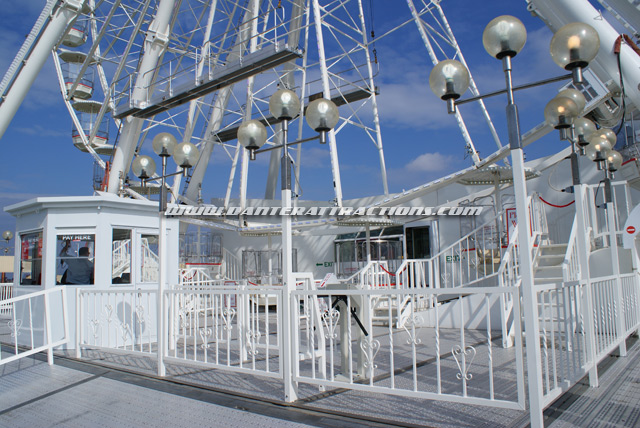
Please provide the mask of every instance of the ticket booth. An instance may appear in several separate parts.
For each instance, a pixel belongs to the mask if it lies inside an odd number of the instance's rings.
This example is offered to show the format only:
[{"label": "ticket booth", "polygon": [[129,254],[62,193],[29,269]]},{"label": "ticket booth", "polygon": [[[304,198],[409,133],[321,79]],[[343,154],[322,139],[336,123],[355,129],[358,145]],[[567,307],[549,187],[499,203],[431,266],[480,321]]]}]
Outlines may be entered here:
[{"label": "ticket booth", "polygon": [[[88,287],[96,290],[131,289],[141,290],[158,288],[158,274],[161,261],[158,254],[158,232],[159,218],[157,202],[120,198],[105,192],[95,196],[77,197],[40,197],[6,207],[5,211],[16,217],[14,272],[15,283],[14,296],[50,288],[67,286],[68,320],[75,320],[75,289]],[[179,232],[178,221],[168,217],[167,222],[167,253],[164,261],[167,267],[167,282],[164,288],[169,288],[177,283],[178,277]]]}]

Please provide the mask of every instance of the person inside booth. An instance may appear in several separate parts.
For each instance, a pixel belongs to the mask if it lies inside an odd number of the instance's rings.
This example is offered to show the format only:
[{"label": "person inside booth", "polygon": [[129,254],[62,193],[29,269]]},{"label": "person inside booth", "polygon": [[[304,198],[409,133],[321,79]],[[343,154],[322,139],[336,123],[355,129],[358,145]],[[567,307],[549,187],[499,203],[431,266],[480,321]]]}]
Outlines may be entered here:
[{"label": "person inside booth", "polygon": [[94,266],[93,262],[89,260],[90,254],[90,250],[87,246],[79,248],[78,253],[78,257],[74,257],[68,253],[70,246],[70,241],[67,241],[60,253],[61,264],[63,262],[68,266],[61,278],[61,284],[76,285],[80,285],[93,284]]}]

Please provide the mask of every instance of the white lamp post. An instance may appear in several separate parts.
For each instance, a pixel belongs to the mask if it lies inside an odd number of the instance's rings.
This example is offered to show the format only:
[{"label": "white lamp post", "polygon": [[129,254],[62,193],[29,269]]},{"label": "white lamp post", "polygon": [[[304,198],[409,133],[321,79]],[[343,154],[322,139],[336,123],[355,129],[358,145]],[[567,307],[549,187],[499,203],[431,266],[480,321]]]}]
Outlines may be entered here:
[{"label": "white lamp post", "polygon": [[[295,282],[292,277],[292,237],[291,216],[287,214],[291,207],[292,171],[292,160],[288,151],[288,122],[299,114],[301,105],[298,97],[295,92],[287,89],[280,89],[273,94],[269,101],[269,110],[273,117],[281,121],[282,137],[282,145],[258,151],[266,141],[267,135],[266,129],[260,121],[250,120],[243,123],[238,129],[238,142],[250,152],[250,159],[255,160],[255,154],[276,148],[282,147],[281,169],[282,245],[282,276],[284,296],[283,301],[283,316],[288,317],[282,324],[284,357],[283,364],[285,390],[285,401],[290,402],[297,400],[297,389],[292,380],[293,368],[292,363],[297,360],[297,356],[293,354],[293,333],[291,329],[292,323],[293,310],[291,299],[291,294],[295,289]],[[318,132],[321,144],[326,141],[326,132],[332,129],[337,124],[339,117],[338,109],[332,101],[324,99],[316,99],[307,106],[306,117],[308,125]],[[295,144],[316,139],[317,137],[290,143]]]},{"label": "white lamp post", "polygon": [[[533,284],[533,270],[530,250],[531,240],[528,229],[529,225],[523,154],[517,108],[514,102],[513,94],[514,90],[532,87],[560,80],[564,77],[545,80],[516,88],[513,87],[511,73],[511,59],[520,52],[526,41],[526,28],[517,18],[505,15],[493,19],[486,27],[483,34],[483,45],[490,55],[502,61],[507,89],[466,100],[456,101],[467,88],[468,73],[461,64],[451,60],[441,62],[432,70],[429,80],[433,92],[442,99],[447,101],[448,111],[453,114],[457,105],[501,93],[506,93],[508,101],[506,112],[512,161],[519,244],[523,250],[519,251],[526,335],[527,363],[531,425],[537,427],[543,427],[542,410],[542,380],[540,374],[540,350],[538,340],[537,297]],[[562,67],[571,71],[574,83],[582,83],[582,70],[595,56],[599,48],[599,41],[596,31],[586,24],[574,23],[560,29],[553,38],[551,45],[551,53],[555,61]],[[551,101],[545,110],[545,115],[560,129],[570,129],[583,106],[577,105],[575,93],[569,92]]]},{"label": "white lamp post", "polygon": [[[13,234],[12,231],[7,230],[2,233],[2,237],[6,242],[8,246],[10,240],[13,238]],[[9,250],[9,247],[5,247],[4,250],[6,256]]]},{"label": "white lamp post", "polygon": [[[167,277],[166,266],[166,220],[165,216],[166,206],[166,178],[178,174],[186,174],[188,169],[196,164],[199,157],[198,149],[190,142],[177,143],[176,139],[172,134],[164,132],[155,136],[152,142],[153,151],[162,158],[162,176],[154,178],[156,164],[151,157],[144,155],[138,156],[132,163],[132,172],[144,182],[160,177],[161,181],[159,204],[159,225],[158,248],[159,270],[157,302],[157,322],[158,376],[164,376],[166,372],[163,357],[166,345],[165,336],[165,308],[163,294]],[[172,174],[166,174],[167,159],[172,155],[176,164],[181,167],[182,171]]]}]

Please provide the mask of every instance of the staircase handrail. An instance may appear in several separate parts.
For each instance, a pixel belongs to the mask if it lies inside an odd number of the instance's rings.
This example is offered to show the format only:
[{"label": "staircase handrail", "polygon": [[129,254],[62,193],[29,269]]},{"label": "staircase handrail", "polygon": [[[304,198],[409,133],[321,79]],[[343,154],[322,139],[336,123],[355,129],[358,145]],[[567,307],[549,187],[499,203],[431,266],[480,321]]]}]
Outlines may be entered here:
[{"label": "staircase handrail", "polygon": [[222,278],[226,278],[230,280],[242,280],[242,274],[240,261],[238,257],[225,248],[223,248],[223,260],[222,264],[221,269],[224,269],[224,272],[220,272]]},{"label": "staircase handrail", "polygon": [[[318,366],[322,371],[326,370],[326,338],[322,329],[313,329],[311,333],[315,335],[317,348],[309,349],[312,355],[312,358],[319,357],[323,360],[321,362]],[[297,284],[302,283],[302,287],[296,288],[308,291],[314,291],[318,290],[317,284],[312,273],[308,272],[293,272],[292,274],[294,282]],[[320,322],[327,313],[321,310],[320,303],[321,297],[315,294],[310,294],[306,296],[312,300],[312,310],[314,314],[314,318]],[[299,351],[299,340],[295,345],[296,351]],[[294,304],[294,307],[300,307],[300,304]],[[300,300],[301,295],[295,296]],[[307,346],[311,345],[309,342]]]},{"label": "staircase handrail", "polygon": [[577,213],[574,217],[573,223],[564,258],[562,263],[563,281],[570,281],[579,280],[581,269],[578,259],[577,246],[577,235],[578,231],[577,224]]},{"label": "staircase handrail", "polygon": [[461,242],[468,239],[479,232],[484,228],[495,223],[498,219],[502,217],[502,213],[500,213],[495,216],[481,225],[477,227],[465,235],[460,238],[456,241],[433,256],[429,259],[435,259],[443,255],[448,251],[452,249]]},{"label": "staircase handrail", "polygon": [[366,263],[364,267],[354,273],[350,276],[346,278],[338,279],[338,282],[345,283],[354,283],[355,285],[355,279],[360,277],[361,273],[366,270],[371,269],[371,266],[376,262],[372,261],[370,261]]}]

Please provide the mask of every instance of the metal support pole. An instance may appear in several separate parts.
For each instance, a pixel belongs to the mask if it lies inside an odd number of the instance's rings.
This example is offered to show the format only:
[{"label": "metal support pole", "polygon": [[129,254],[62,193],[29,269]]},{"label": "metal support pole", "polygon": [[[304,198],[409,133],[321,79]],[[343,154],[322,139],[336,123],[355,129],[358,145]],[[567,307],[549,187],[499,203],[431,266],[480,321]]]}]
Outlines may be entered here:
[{"label": "metal support pole", "polygon": [[593,308],[592,286],[590,277],[589,262],[590,247],[587,238],[587,227],[584,208],[584,190],[580,179],[578,154],[575,152],[576,148],[572,146],[571,163],[573,181],[576,215],[577,229],[576,244],[578,248],[578,260],[580,268],[580,282],[584,284],[586,308],[585,309],[585,333],[587,340],[588,362],[592,365],[589,370],[589,383],[591,387],[598,387],[599,383],[596,351],[595,332],[595,326]]},{"label": "metal support pole", "polygon": [[282,275],[284,296],[283,301],[283,356],[284,362],[283,366],[284,374],[285,402],[292,402],[298,399],[297,385],[293,379],[294,363],[297,367],[297,356],[293,355],[293,333],[292,328],[294,309],[292,298],[292,293],[295,289],[295,282],[292,277],[292,233],[291,216],[287,214],[291,206],[291,162],[288,151],[288,120],[281,121],[282,127],[282,138],[283,148],[281,162],[281,200],[282,214],[281,218],[282,226]]},{"label": "metal support pole", "polygon": [[162,156],[162,174],[160,195],[159,204],[159,227],[158,246],[159,270],[157,300],[157,354],[158,376],[165,376],[166,370],[163,359],[165,343],[165,327],[164,323],[165,319],[164,302],[163,294],[164,290],[164,284],[166,277],[166,258],[167,254],[166,247],[166,219],[164,215],[166,208],[166,193],[165,186],[166,180],[165,176],[166,174],[167,156]]},{"label": "metal support pole", "polygon": [[[531,238],[529,232],[529,223],[527,201],[527,194],[524,170],[524,159],[521,141],[517,108],[513,99],[511,72],[511,58],[506,55],[503,59],[503,66],[507,87],[508,103],[506,110],[509,139],[511,151],[516,208],[518,237],[520,246],[519,257],[521,276],[521,289],[525,328],[525,341],[527,362],[530,422],[532,427],[543,427],[543,404],[541,368],[541,357],[539,343],[539,328],[537,316],[537,294],[534,288],[532,259],[531,254]],[[517,299],[513,304],[518,304]]]},{"label": "metal support pole", "polygon": [[[615,302],[614,311],[616,314],[616,327],[617,339],[621,341],[619,345],[619,352],[620,356],[627,356],[627,351],[625,338],[624,317],[625,319],[622,285],[620,274],[619,258],[616,227],[615,212],[616,205],[613,203],[611,179],[607,176],[604,181],[605,207],[607,215],[611,259],[612,269],[612,273],[615,278],[615,287],[614,294]],[[609,173],[605,169],[605,174]]]}]

